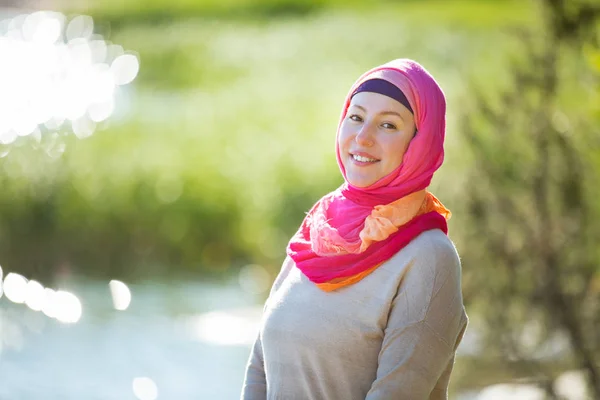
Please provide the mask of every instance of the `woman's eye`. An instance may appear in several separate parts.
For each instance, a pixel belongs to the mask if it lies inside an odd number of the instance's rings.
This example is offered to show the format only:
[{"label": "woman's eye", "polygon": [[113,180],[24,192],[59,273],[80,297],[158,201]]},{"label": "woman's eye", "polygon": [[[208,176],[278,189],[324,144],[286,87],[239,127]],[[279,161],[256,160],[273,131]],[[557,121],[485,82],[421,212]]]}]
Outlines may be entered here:
[{"label": "woman's eye", "polygon": [[396,129],[398,128],[394,125],[390,123],[383,123],[382,126],[383,127],[386,129]]},{"label": "woman's eye", "polygon": [[355,114],[353,114],[349,116],[349,119],[356,122],[361,122],[362,120],[363,119],[359,116]]}]

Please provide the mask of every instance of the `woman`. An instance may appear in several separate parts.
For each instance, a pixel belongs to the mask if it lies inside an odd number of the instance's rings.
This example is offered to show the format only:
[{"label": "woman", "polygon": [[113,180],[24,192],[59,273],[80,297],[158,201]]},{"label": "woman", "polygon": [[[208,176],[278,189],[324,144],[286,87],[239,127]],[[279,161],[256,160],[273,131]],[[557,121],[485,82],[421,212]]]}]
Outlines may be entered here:
[{"label": "woman", "polygon": [[415,61],[398,59],[368,71],[352,86],[344,104],[338,128],[336,144],[337,158],[345,183],[315,204],[288,245],[286,258],[265,305],[261,327],[247,366],[242,399],[332,399],[336,400],[383,399],[445,399],[455,353],[465,331],[468,319],[462,302],[460,261],[454,246],[446,234],[450,212],[426,189],[443,160],[443,142],[445,134],[445,97],[432,76]]}]

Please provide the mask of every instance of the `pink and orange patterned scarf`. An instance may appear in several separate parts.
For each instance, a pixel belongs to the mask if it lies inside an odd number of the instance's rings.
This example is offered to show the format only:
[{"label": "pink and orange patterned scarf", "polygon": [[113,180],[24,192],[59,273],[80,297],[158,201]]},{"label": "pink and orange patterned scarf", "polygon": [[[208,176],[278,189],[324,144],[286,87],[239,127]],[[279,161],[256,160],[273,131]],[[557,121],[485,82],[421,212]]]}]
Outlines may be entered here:
[{"label": "pink and orange patterned scarf", "polygon": [[338,126],[338,134],[351,100],[352,93],[364,81],[376,78],[383,79],[397,86],[406,96],[413,110],[418,134],[412,140],[400,166],[388,175],[366,188],[355,187],[348,183],[336,139],[336,149],[337,161],[345,181],[341,187],[320,199],[310,210],[299,229],[288,244],[287,253],[303,273],[323,290],[330,291],[358,282],[395,254],[422,232],[437,228],[447,234],[447,221],[452,215],[435,196],[426,190],[430,183],[434,173],[442,164],[444,156],[443,144],[445,135],[445,97],[440,87],[429,73],[416,62],[406,59],[398,59],[368,71],[359,78],[350,89],[345,101]]}]

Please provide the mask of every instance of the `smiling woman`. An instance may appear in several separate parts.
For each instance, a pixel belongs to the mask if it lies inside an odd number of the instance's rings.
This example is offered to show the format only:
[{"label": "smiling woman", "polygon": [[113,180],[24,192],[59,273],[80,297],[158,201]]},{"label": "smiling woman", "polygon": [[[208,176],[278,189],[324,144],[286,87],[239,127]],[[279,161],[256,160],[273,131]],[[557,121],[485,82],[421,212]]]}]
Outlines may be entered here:
[{"label": "smiling woman", "polygon": [[444,157],[445,115],[445,97],[433,77],[413,60],[399,59],[368,71],[352,86],[343,107],[337,134],[336,155],[345,183],[335,191],[326,195],[315,204],[288,245],[286,258],[265,305],[261,326],[248,363],[242,397],[247,400],[262,399],[446,399],[455,353],[465,331],[468,319],[463,304],[461,289],[461,268],[457,251],[447,235],[447,221],[451,214],[434,195],[427,191],[434,173],[441,165]]},{"label": "smiling woman", "polygon": [[[348,183],[358,187],[367,187],[389,174],[401,165],[403,157],[415,132],[414,118],[407,100],[403,106],[401,91],[387,81],[379,79],[373,79],[365,82],[355,91],[346,117],[343,121],[340,130],[338,141],[342,162],[347,175]],[[389,87],[395,88],[400,93],[396,94],[393,90],[385,90]]]}]

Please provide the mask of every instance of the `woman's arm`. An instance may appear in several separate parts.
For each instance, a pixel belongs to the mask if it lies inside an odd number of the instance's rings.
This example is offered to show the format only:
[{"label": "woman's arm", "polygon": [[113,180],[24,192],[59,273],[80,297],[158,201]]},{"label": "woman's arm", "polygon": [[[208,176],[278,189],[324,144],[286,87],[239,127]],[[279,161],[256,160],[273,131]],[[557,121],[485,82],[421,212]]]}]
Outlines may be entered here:
[{"label": "woman's arm", "polygon": [[[242,400],[265,400],[267,396],[267,389],[262,346],[262,337],[261,339],[260,329],[254,344],[247,364],[244,382],[241,397]],[[269,296],[263,308],[263,314],[267,306],[269,299],[280,286],[292,267],[293,263],[290,257],[286,257],[283,263],[280,272],[274,281],[270,291]]]},{"label": "woman's arm", "polygon": [[428,234],[426,240],[403,278],[391,306],[378,363],[377,377],[366,397],[367,400],[386,399],[405,399],[418,400],[447,398],[447,386],[454,359],[455,352],[465,330],[468,321],[463,306],[461,288],[461,270],[459,258],[453,245],[445,236]]},{"label": "woman's arm", "polygon": [[266,379],[264,369],[264,364],[260,331],[251,351],[246,370],[244,382],[241,397],[242,400],[266,400]]}]

